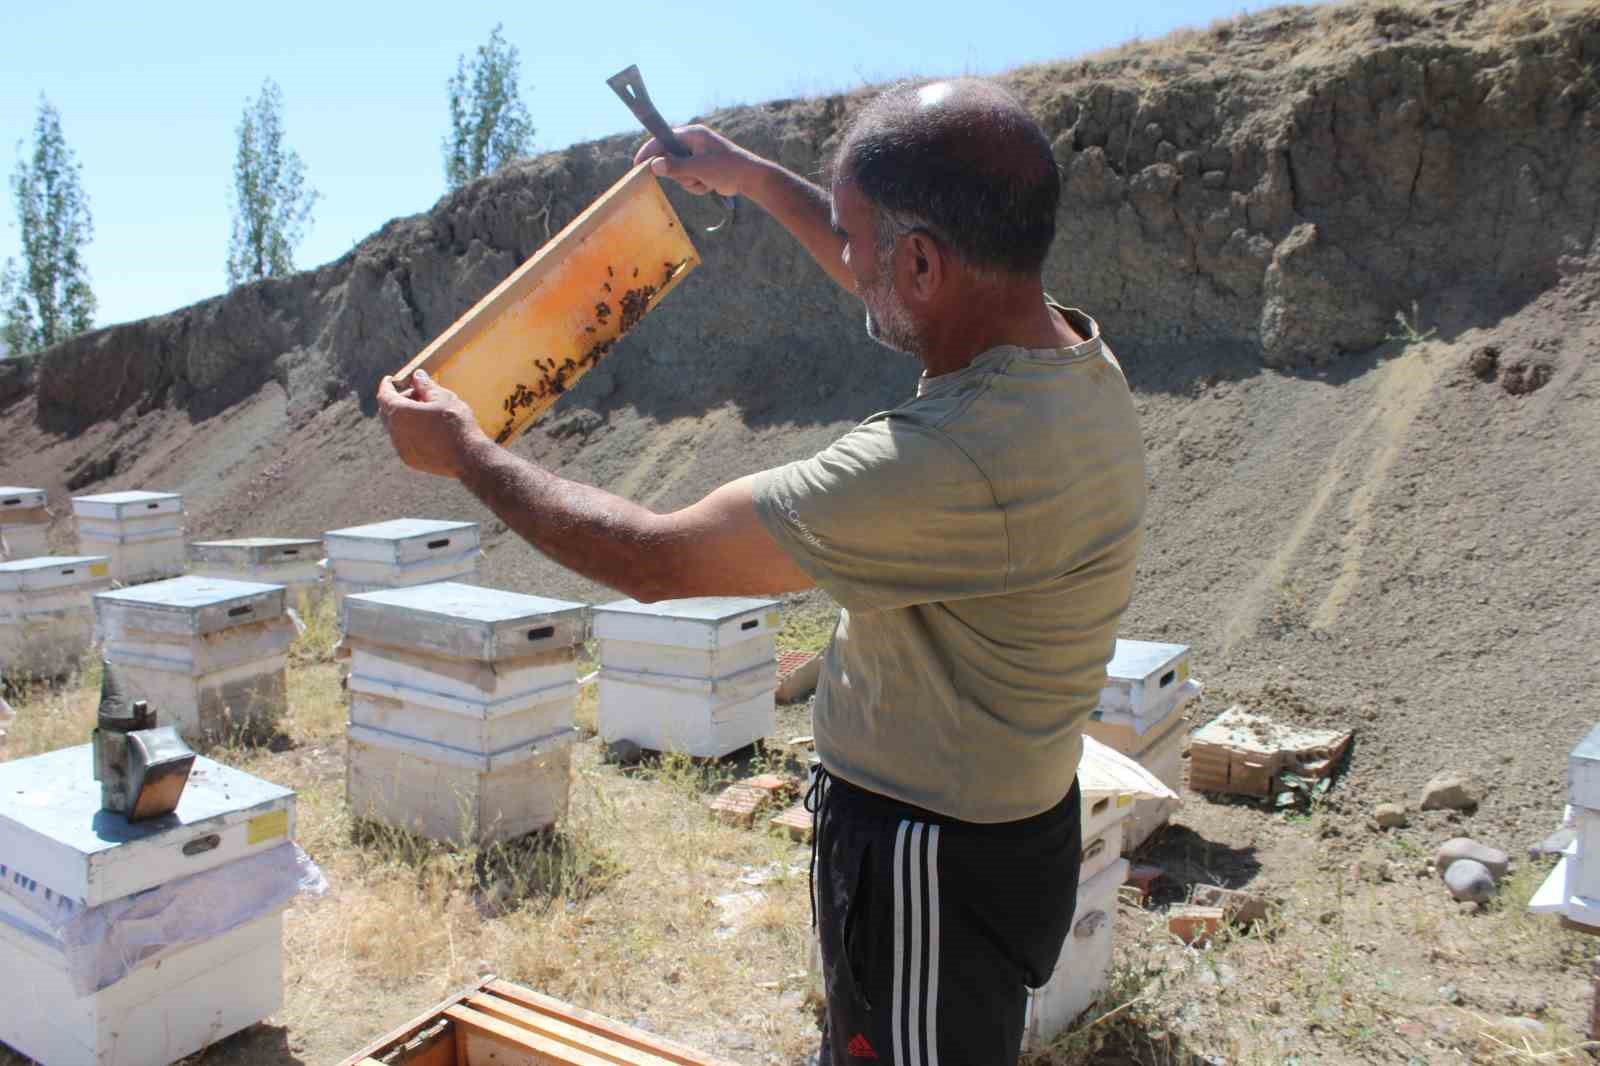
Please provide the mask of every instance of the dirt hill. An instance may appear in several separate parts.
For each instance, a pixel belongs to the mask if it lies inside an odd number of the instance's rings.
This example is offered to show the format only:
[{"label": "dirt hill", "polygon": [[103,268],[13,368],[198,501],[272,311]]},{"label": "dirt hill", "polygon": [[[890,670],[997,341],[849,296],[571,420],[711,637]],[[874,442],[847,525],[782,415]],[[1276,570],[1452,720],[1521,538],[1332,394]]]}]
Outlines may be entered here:
[{"label": "dirt hill", "polygon": [[[1600,17],[1595,4],[1446,1],[1281,9],[1004,77],[1045,124],[1068,180],[1047,281],[1055,295],[1096,315],[1127,366],[1144,416],[1153,498],[1147,547],[1127,633],[1190,642],[1212,690],[1299,717],[1351,722],[1361,730],[1346,802],[1409,799],[1436,768],[1475,771],[1492,788],[1479,819],[1514,849],[1559,815],[1564,753],[1600,710],[1583,670],[1594,658],[1600,418],[1589,363],[1596,339],[1596,226],[1600,203]],[[620,175],[638,138],[628,134],[529,159],[389,224],[337,262],[143,321],[96,331],[42,353],[35,372],[0,378],[0,480],[67,492],[143,487],[183,491],[194,535],[299,535],[400,514],[483,519],[489,582],[555,594],[605,596],[539,558],[455,486],[406,473],[392,457],[370,410],[372,389]],[[706,264],[515,448],[560,470],[660,508],[682,505],[724,479],[804,454],[910,390],[916,367],[865,339],[860,313],[774,224],[749,208],[731,233],[699,237]],[[817,174],[864,93],[732,109],[708,120],[750,147]],[[708,223],[715,208],[671,190],[688,221]],[[69,546],[70,519],[58,518],[52,536]]]}]

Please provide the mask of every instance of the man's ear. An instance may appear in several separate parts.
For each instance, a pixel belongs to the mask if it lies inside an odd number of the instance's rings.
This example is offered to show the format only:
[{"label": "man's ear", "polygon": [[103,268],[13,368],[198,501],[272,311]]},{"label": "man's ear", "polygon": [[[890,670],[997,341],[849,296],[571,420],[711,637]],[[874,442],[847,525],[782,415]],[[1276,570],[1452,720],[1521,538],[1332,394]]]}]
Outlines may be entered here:
[{"label": "man's ear", "polygon": [[947,280],[949,264],[940,245],[925,231],[918,229],[908,234],[899,244],[897,269],[901,272],[902,290],[910,300],[925,304],[933,301]]}]

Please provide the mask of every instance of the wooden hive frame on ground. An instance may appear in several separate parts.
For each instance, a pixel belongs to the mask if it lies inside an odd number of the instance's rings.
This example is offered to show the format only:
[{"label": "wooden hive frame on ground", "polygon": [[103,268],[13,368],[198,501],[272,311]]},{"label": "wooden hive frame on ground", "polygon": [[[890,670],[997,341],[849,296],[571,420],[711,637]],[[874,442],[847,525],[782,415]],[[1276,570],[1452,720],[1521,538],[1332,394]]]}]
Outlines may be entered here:
[{"label": "wooden hive frame on ground", "polygon": [[551,1062],[586,1066],[734,1066],[729,1062],[505,981],[490,976],[389,1033],[347,1059],[339,1066],[542,1066]]},{"label": "wooden hive frame on ground", "polygon": [[624,176],[395,375],[402,384],[420,368],[469,404],[482,430],[503,445],[526,429],[699,263],[699,256],[647,163],[640,164]]}]

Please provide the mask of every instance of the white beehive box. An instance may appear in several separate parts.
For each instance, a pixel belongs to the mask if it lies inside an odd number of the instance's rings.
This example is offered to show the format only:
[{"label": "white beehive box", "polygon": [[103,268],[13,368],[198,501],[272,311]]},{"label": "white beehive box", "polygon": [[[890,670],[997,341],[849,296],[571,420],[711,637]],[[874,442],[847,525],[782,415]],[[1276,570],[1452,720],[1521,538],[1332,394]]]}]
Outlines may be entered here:
[{"label": "white beehive box", "polygon": [[351,655],[348,784],[349,804],[356,814],[408,828],[433,838],[484,843],[520,836],[550,826],[566,812],[576,703],[575,648],[586,636],[586,605],[451,582],[354,595],[345,600],[346,643]]},{"label": "white beehive box", "polygon": [[59,675],[73,667],[93,643],[94,623],[90,595],[110,586],[110,564],[106,556],[49,556],[0,563],[0,668],[13,677]]},{"label": "white beehive box", "polygon": [[1098,706],[1084,726],[1085,735],[1091,736],[1118,751],[1135,757],[1149,748],[1186,717],[1185,708],[1203,692],[1203,686],[1192,678],[1169,689],[1160,702],[1148,709],[1144,715],[1136,716],[1124,711],[1110,711]]},{"label": "white beehive box", "polygon": [[400,588],[442,581],[458,581],[475,578],[481,553],[479,525],[472,522],[404,518],[327,532],[323,539],[334,590],[341,604],[345,596],[383,589]]},{"label": "white beehive box", "polygon": [[1028,992],[1023,1043],[1024,1052],[1039,1051],[1064,1031],[1104,992],[1108,981],[1117,911],[1117,889],[1125,882],[1129,866],[1127,859],[1117,858],[1080,883],[1072,924],[1054,972],[1045,984]]},{"label": "white beehive box", "polygon": [[286,708],[285,659],[296,632],[285,612],[285,594],[282,586],[191,576],[97,594],[93,602],[109,668],[124,685],[129,698],[148,700],[164,723],[175,725],[190,744],[203,744],[268,731]]},{"label": "white beehive box", "polygon": [[1596,725],[1569,754],[1569,814],[1575,834],[1565,853],[1530,901],[1529,909],[1534,912],[1559,914],[1570,920],[1600,931],[1600,725]]},{"label": "white beehive box", "polygon": [[324,574],[321,565],[322,541],[313,539],[256,537],[190,543],[189,548],[190,572],[195,575],[283,585],[287,589],[292,606],[303,596],[320,590]]},{"label": "white beehive box", "polygon": [[721,757],[769,734],[773,730],[776,682],[775,636],[781,622],[776,600],[708,596],[644,604],[627,599],[593,608],[593,630],[599,645],[599,732],[607,742],[626,738],[650,750],[679,752],[698,757]]},{"label": "white beehive box", "polygon": [[72,498],[72,506],[77,525],[80,552],[84,554],[104,554],[111,559],[112,578],[127,585],[183,574],[186,562],[182,498],[179,494],[141,491],[125,491]]},{"label": "white beehive box", "polygon": [[47,534],[49,519],[46,493],[40,489],[11,486],[0,486],[0,559],[19,560],[48,554]]},{"label": "white beehive box", "polygon": [[[35,1060],[55,1066],[164,1066],[274,1013],[282,1002],[281,901],[231,913],[234,927],[202,939],[135,910],[124,923],[94,924],[83,919],[122,912],[130,898],[160,896],[164,913],[216,909],[214,901],[187,898],[192,886],[216,883],[233,863],[258,861],[292,839],[294,793],[203,758],[197,760],[176,813],[140,824],[101,811],[89,744],[0,765],[0,972],[10,976],[0,1000],[0,1042]],[[63,928],[98,930],[104,942],[69,945],[59,935]],[[74,964],[86,947],[100,956],[89,980]],[[104,957],[126,937],[141,944],[134,957]]]},{"label": "white beehive box", "polygon": [[[1189,734],[1180,717],[1175,717],[1172,727],[1155,739],[1149,747],[1133,756],[1142,766],[1175,792],[1182,792],[1184,744]],[[1123,854],[1132,854],[1158,829],[1168,821],[1180,803],[1176,798],[1144,798],[1136,801],[1124,827]]]},{"label": "white beehive box", "polygon": [[1189,679],[1189,646],[1117,639],[1113,656],[1107,667],[1107,683],[1101,693],[1097,708],[1104,713],[1123,713],[1136,717],[1158,714],[1173,689]]}]

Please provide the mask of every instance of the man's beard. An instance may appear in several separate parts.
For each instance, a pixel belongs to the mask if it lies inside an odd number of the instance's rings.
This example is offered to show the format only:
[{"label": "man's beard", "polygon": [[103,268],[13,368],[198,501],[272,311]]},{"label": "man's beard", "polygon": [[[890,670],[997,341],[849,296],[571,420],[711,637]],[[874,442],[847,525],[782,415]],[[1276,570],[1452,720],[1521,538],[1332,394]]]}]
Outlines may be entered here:
[{"label": "man's beard", "polygon": [[866,331],[868,336],[889,349],[906,354],[916,355],[922,347],[922,331],[893,287],[892,278],[886,284],[881,278],[864,290],[862,295],[865,312]]}]

